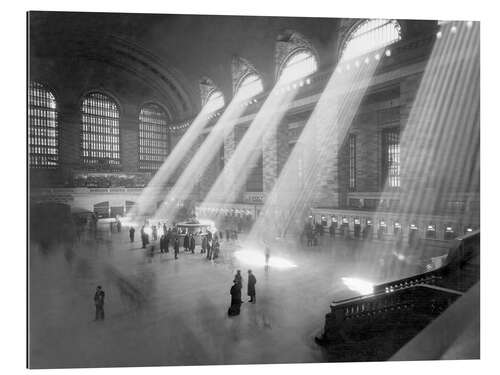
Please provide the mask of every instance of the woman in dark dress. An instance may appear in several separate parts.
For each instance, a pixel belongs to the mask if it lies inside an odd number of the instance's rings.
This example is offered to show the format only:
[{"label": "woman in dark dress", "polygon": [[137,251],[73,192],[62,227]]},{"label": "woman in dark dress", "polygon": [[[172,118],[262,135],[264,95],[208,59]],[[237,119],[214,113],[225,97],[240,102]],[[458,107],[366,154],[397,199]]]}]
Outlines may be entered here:
[{"label": "woman in dark dress", "polygon": [[241,289],[236,280],[233,283],[233,285],[230,290],[231,298],[231,305],[228,311],[228,315],[230,316],[239,315],[240,311],[240,307],[242,302],[241,299]]}]

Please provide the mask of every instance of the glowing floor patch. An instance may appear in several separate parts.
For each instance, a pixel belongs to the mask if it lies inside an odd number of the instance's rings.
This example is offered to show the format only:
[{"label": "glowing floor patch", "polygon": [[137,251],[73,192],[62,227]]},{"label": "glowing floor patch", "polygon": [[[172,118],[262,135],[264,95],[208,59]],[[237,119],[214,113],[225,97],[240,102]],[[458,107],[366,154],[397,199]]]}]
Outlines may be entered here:
[{"label": "glowing floor patch", "polygon": [[358,292],[363,295],[368,294],[372,294],[374,290],[374,284],[370,282],[361,279],[355,278],[346,277],[342,277],[342,282],[351,290]]},{"label": "glowing floor patch", "polygon": [[[235,251],[234,255],[238,260],[245,264],[249,266],[262,267],[266,265],[265,258],[264,254],[258,251],[248,250]],[[298,267],[294,263],[284,258],[276,257],[270,257],[269,262],[269,267],[284,269]]]}]

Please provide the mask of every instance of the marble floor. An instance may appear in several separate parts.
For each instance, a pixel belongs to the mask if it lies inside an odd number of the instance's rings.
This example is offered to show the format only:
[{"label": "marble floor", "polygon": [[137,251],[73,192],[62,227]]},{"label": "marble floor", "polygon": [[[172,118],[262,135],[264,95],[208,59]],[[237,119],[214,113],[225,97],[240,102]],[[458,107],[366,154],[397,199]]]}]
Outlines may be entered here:
[{"label": "marble floor", "polygon": [[[226,241],[222,243],[221,258],[210,262],[197,249],[195,254],[181,252],[179,259],[174,261],[172,250],[167,254],[141,249],[139,241],[130,244],[126,228],[120,233],[101,232],[98,239],[83,239],[72,248],[54,246],[45,252],[32,245],[30,253],[30,300],[29,355],[31,368],[134,366],[232,364],[322,362],[327,360],[321,348],[315,344],[314,337],[321,329],[331,300],[356,294],[346,288],[341,277],[357,277],[377,283],[412,273],[408,267],[399,267],[388,261],[390,250],[383,243],[366,245],[360,241],[332,240],[324,236],[318,246],[310,248],[292,241],[282,241],[273,245],[271,257],[281,257],[293,263],[297,267],[267,269],[263,266],[251,266],[257,280],[257,304],[243,303],[240,316],[228,317],[229,293],[235,271],[240,268],[245,279],[242,292],[246,292],[246,278],[249,265],[234,256],[234,252],[242,249],[242,242]],[[97,285],[102,285],[106,294],[105,321],[94,321],[93,296]]]}]

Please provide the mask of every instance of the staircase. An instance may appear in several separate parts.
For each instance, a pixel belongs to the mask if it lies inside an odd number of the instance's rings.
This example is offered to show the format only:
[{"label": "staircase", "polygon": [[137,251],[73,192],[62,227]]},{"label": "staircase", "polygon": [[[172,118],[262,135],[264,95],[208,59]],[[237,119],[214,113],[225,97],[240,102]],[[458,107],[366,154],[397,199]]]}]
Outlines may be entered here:
[{"label": "staircase", "polygon": [[356,361],[385,360],[389,358],[479,281],[480,268],[479,255],[480,233],[477,231],[458,238],[450,249],[444,265],[432,271],[375,286],[372,294],[331,302],[330,312],[326,314],[324,328],[320,336],[316,337],[316,342],[324,347],[330,361]]}]

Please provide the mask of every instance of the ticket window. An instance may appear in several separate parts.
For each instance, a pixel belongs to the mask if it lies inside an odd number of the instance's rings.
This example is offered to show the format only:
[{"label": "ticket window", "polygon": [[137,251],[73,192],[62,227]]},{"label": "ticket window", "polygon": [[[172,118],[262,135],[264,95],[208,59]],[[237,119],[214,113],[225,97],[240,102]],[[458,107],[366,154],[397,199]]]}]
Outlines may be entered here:
[{"label": "ticket window", "polygon": [[401,224],[400,222],[396,221],[393,226],[393,232],[396,237],[402,233]]},{"label": "ticket window", "polygon": [[331,224],[329,230],[331,236],[334,237],[335,237],[336,232],[338,224],[337,219],[337,217],[333,216],[331,218]]},{"label": "ticket window", "polygon": [[370,238],[372,234],[372,229],[373,223],[371,219],[367,219],[366,222],[365,226],[363,230],[363,238],[366,239]]},{"label": "ticket window", "polygon": [[415,224],[410,224],[408,242],[410,246],[416,246],[418,241],[418,226]]},{"label": "ticket window", "polygon": [[380,220],[378,229],[377,234],[378,239],[383,239],[385,234],[387,233],[387,226],[385,221],[384,220]]},{"label": "ticket window", "polygon": [[327,218],[324,216],[322,216],[321,219],[321,225],[324,227],[328,226]]},{"label": "ticket window", "polygon": [[342,220],[342,231],[345,237],[347,237],[349,233],[349,221],[347,217],[343,217]]},{"label": "ticket window", "polygon": [[456,234],[454,230],[454,227],[450,225],[446,225],[448,226],[445,226],[444,237],[445,240],[453,240],[456,236]]},{"label": "ticket window", "polygon": [[428,239],[436,239],[436,225],[434,224],[428,224],[426,230],[426,232],[425,237]]},{"label": "ticket window", "polygon": [[361,236],[361,222],[359,218],[355,218],[354,221],[354,237],[356,238],[360,238]]}]

